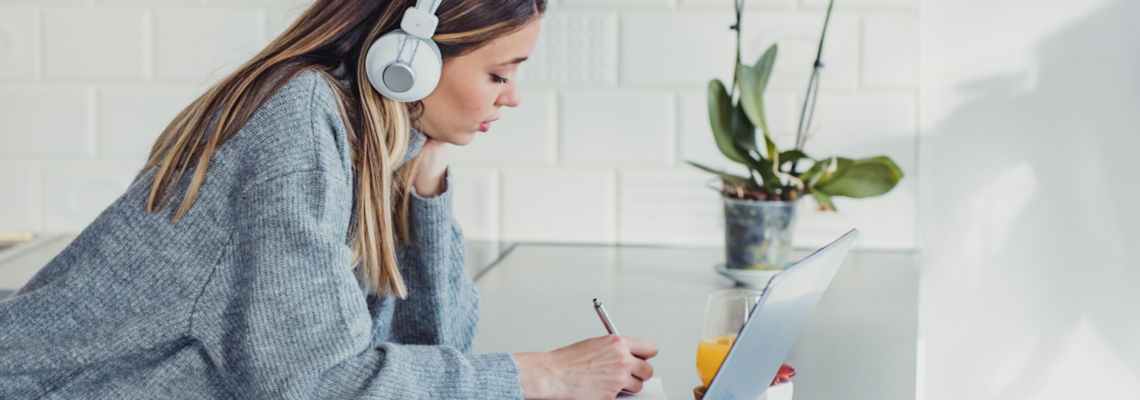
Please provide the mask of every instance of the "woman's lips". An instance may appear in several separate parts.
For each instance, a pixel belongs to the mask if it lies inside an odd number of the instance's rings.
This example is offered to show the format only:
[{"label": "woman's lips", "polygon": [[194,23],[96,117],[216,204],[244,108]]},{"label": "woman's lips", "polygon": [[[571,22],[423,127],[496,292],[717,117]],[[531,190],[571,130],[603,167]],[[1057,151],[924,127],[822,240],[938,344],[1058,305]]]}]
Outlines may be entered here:
[{"label": "woman's lips", "polygon": [[483,121],[479,126],[479,130],[482,132],[486,132],[490,129],[491,121]]}]

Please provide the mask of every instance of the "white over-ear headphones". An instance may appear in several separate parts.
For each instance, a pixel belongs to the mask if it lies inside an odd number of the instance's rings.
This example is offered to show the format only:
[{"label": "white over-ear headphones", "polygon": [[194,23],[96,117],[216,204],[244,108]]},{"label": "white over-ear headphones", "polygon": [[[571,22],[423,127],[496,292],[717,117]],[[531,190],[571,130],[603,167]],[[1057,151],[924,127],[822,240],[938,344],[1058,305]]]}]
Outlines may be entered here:
[{"label": "white over-ear headphones", "polygon": [[[370,47],[366,55],[365,65],[367,76],[372,86],[384,96],[402,102],[411,102],[421,100],[434,90],[440,79],[442,68],[442,56],[438,47],[431,38],[434,34],[438,24],[438,19],[434,14],[442,0],[418,0],[416,6],[406,10],[401,23],[401,27],[378,38]],[[423,53],[417,52],[421,47],[427,47]]]}]

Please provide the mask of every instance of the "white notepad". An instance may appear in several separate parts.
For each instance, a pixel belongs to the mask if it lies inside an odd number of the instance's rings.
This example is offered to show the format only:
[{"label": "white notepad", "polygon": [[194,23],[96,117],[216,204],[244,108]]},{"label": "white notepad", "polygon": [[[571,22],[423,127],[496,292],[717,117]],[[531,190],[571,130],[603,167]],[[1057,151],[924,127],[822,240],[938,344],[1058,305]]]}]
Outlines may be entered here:
[{"label": "white notepad", "polygon": [[660,377],[654,377],[642,383],[643,384],[642,389],[640,392],[632,394],[618,394],[617,399],[655,400],[667,400],[661,381]]}]

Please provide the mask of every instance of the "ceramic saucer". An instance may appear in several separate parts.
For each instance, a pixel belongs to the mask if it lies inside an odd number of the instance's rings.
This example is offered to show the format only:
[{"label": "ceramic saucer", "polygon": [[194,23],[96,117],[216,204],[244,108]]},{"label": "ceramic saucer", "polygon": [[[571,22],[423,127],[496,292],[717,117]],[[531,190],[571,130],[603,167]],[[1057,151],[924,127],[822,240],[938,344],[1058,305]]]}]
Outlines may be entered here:
[{"label": "ceramic saucer", "polygon": [[783,270],[755,270],[733,269],[726,268],[725,263],[719,263],[715,265],[714,270],[722,275],[743,285],[754,288],[761,289],[765,288],[772,277]]}]

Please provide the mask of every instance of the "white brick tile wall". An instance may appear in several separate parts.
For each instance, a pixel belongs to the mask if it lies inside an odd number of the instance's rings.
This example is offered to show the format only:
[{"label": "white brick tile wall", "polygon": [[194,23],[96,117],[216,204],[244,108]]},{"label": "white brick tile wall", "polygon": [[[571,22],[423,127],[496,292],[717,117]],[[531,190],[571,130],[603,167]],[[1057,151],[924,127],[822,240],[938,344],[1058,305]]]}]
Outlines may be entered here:
[{"label": "white brick tile wall", "polygon": [[39,33],[38,22],[39,18],[37,9],[28,7],[0,7],[0,81],[32,80],[37,78],[39,57]]},{"label": "white brick tile wall", "polygon": [[211,4],[221,6],[292,6],[313,4],[313,0],[208,0]]},{"label": "white brick tile wall", "polygon": [[[917,0],[835,0],[835,10],[862,9],[881,9],[885,8],[894,9],[913,9],[917,7]],[[830,0],[802,0],[802,7],[810,9],[826,9]]]},{"label": "white brick tile wall", "polygon": [[630,9],[668,9],[673,6],[676,0],[561,0],[559,8],[564,9],[578,9],[582,8],[593,9],[617,9],[621,10]]},{"label": "white brick tile wall", "polygon": [[654,170],[634,169],[619,172],[618,195],[618,239],[621,243],[634,244],[662,244],[716,246],[722,244],[724,239],[723,210],[719,194],[706,185],[716,176],[689,169],[681,170],[672,169]]},{"label": "white brick tile wall", "polygon": [[99,156],[105,158],[124,158],[144,162],[154,142],[174,117],[193,101],[200,91],[191,86],[110,86],[97,89],[97,124]]},{"label": "white brick tile wall", "polygon": [[205,82],[214,83],[248,60],[261,48],[265,29],[265,17],[262,11],[242,10],[163,9],[155,11],[154,31],[155,39],[155,78],[160,81],[199,84]]},{"label": "white brick tile wall", "polygon": [[918,19],[916,15],[872,15],[864,17],[863,22],[862,47],[863,51],[862,74],[862,86],[869,88],[916,88],[918,80],[918,50],[919,46]]},{"label": "white brick tile wall", "polygon": [[141,167],[133,162],[97,160],[60,160],[44,162],[44,196],[43,203],[45,218],[44,230],[55,232],[78,232],[85,227],[112,202],[123,194]]},{"label": "white brick tile wall", "polygon": [[[678,8],[682,9],[703,10],[708,10],[728,12],[735,12],[735,8],[732,0],[678,0]],[[751,0],[744,3],[744,11],[748,12],[759,9],[766,10],[780,10],[791,9],[796,6],[797,0]]]},{"label": "white brick tile wall", "polygon": [[599,166],[672,166],[675,161],[675,98],[673,92],[657,91],[565,91],[561,95],[560,131],[561,135],[561,163],[568,165]]},{"label": "white brick tile wall", "polygon": [[461,226],[466,239],[491,240],[498,240],[500,216],[499,209],[499,173],[497,169],[489,168],[476,168],[450,167],[453,189],[453,212],[457,221]]},{"label": "white brick tile wall", "polygon": [[270,42],[282,33],[295,21],[299,18],[302,13],[308,8],[310,4],[305,3],[283,8],[275,8],[266,10],[266,43]]},{"label": "white brick tile wall", "polygon": [[855,158],[860,158],[884,154],[889,155],[907,174],[915,172],[915,153],[917,102],[915,93],[862,93],[856,94],[834,93],[821,93],[817,104],[813,126],[815,133],[807,140],[804,151],[814,157],[821,158],[834,154]]},{"label": "white brick tile wall", "polygon": [[91,88],[83,86],[23,85],[0,87],[0,152],[0,156],[40,156],[83,157],[91,156]]},{"label": "white brick tile wall", "polygon": [[477,132],[474,140],[466,146],[449,146],[449,157],[455,165],[551,166],[555,163],[557,147],[556,117],[557,113],[556,93],[552,91],[530,91],[524,90],[518,107],[503,107],[500,111],[500,119],[492,123],[491,129],[487,132]]},{"label": "white brick tile wall", "polygon": [[733,63],[735,59],[735,34],[727,28],[735,21],[732,13],[687,12],[668,12],[664,13],[630,13],[622,15],[620,33],[620,85],[634,87],[705,88],[709,79],[718,78],[725,82],[730,82],[733,75]]},{"label": "white brick tile wall", "polygon": [[40,230],[40,182],[39,165],[33,161],[25,159],[0,159],[0,188],[4,188],[0,193],[0,231],[11,230]]},{"label": "white brick tile wall", "polygon": [[604,170],[552,170],[506,170],[502,172],[502,197],[501,207],[503,240],[511,241],[562,242],[587,243],[614,243],[616,238],[615,172]]},{"label": "white brick tile wall", "polygon": [[519,65],[517,82],[524,87],[548,87],[561,85],[609,87],[617,83],[617,15],[612,13],[549,12],[543,17],[539,36],[534,49],[526,62]]},{"label": "white brick tile wall", "polygon": [[148,73],[145,56],[146,48],[145,42],[148,14],[147,10],[111,8],[102,9],[80,8],[57,9],[49,8],[43,10],[43,77],[48,80],[144,81]]},{"label": "white brick tile wall", "polygon": [[[817,52],[824,16],[823,12],[797,13],[769,13],[749,14],[742,19],[741,56],[743,64],[753,65],[772,43],[778,44],[777,56],[769,85],[769,89],[805,90]],[[829,25],[822,57],[823,68],[820,80],[821,88],[851,90],[855,89],[857,83],[858,49],[858,16],[834,12]]]},{"label": "white brick tile wall", "polygon": [[[501,119],[467,146],[449,148],[454,175],[456,216],[470,239],[720,246],[723,230],[721,204],[705,183],[715,178],[683,163],[688,159],[746,174],[743,168],[726,160],[715,147],[708,124],[706,84],[715,77],[730,84],[735,47],[732,0],[563,0],[550,2],[535,49],[518,70],[524,100],[518,108],[502,108]],[[79,230],[126,188],[156,137],[176,113],[212,83],[248,59],[295,20],[313,0],[42,0],[8,0],[0,9],[0,215],[0,229]],[[841,0],[833,16],[824,53],[823,89],[816,115],[816,131],[806,150],[817,158],[832,154],[855,157],[888,154],[901,165],[908,177],[890,194],[874,199],[836,199],[840,213],[821,213],[810,199],[804,200],[796,237],[798,246],[822,245],[854,225],[863,231],[859,247],[906,248],[914,247],[915,117],[917,106],[916,0]],[[773,42],[780,43],[779,57],[766,98],[770,126],[780,147],[790,148],[822,23],[825,0],[748,0],[741,43],[743,61],[751,64]]]}]

